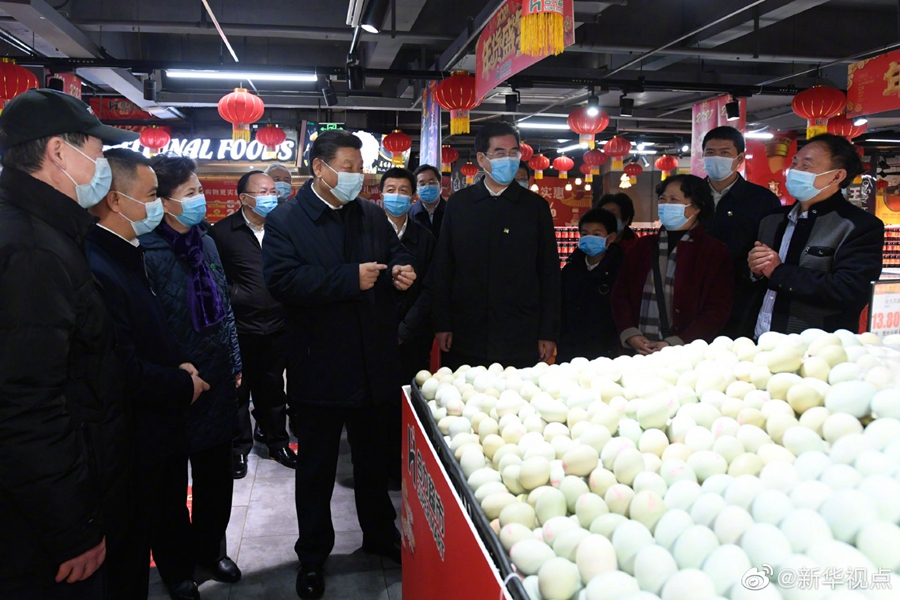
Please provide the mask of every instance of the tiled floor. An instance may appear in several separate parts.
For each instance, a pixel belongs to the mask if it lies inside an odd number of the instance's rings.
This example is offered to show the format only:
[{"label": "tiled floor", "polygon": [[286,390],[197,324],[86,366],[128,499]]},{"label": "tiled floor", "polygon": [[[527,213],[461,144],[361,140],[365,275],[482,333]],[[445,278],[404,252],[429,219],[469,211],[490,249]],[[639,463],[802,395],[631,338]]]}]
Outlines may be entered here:
[{"label": "tiled floor", "polygon": [[[231,518],[227,534],[228,554],[237,562],[243,573],[242,581],[232,586],[209,580],[200,585],[202,600],[279,600],[296,599],[295,585],[297,560],[293,547],[297,537],[297,526],[294,502],[294,471],[257,455],[258,445],[250,456],[248,475],[243,479],[235,481]],[[349,446],[344,436],[332,502],[332,510],[336,536],[335,548],[326,565],[326,592],[324,598],[334,600],[401,600],[401,569],[390,560],[366,555],[360,550],[362,535],[356,516],[353,490],[340,485],[352,475]],[[150,600],[168,600],[169,596],[154,567],[151,571]],[[391,492],[392,497],[399,516],[400,492]],[[202,573],[198,571],[197,576],[202,580]]]}]

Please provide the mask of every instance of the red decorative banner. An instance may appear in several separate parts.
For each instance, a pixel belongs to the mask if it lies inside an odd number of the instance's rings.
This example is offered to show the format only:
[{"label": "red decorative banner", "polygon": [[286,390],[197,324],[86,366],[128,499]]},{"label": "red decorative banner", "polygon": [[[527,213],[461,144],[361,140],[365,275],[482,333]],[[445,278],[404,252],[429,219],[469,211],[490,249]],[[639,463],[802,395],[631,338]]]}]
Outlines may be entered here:
[{"label": "red decorative banner", "polygon": [[237,195],[236,180],[210,179],[202,178],[201,182],[207,203],[206,221],[214,223],[228,216],[239,209],[241,205]]},{"label": "red decorative banner", "polygon": [[790,166],[797,151],[797,131],[775,131],[773,139],[764,142],[757,140],[745,140],[747,145],[745,167],[746,179],[751,182],[768,188],[776,195],[785,206],[794,204],[795,200],[787,191],[785,173]]},{"label": "red decorative banner", "polygon": [[[577,227],[579,218],[592,208],[592,192],[583,190],[583,186],[573,185],[574,179],[562,179],[554,177],[545,177],[539,181],[534,182],[538,185],[537,193],[546,199],[550,205],[555,227]],[[567,185],[572,186],[571,190],[566,189]]]},{"label": "red decorative banner", "polygon": [[76,75],[72,73],[59,73],[51,76],[50,79],[56,79],[61,81],[63,85],[62,91],[67,94],[82,100],[82,80]]},{"label": "red decorative banner", "polygon": [[849,65],[848,70],[847,103],[847,116],[852,117],[875,114],[900,108],[900,49],[882,55]]},{"label": "red decorative banner", "polygon": [[[513,75],[542,60],[543,56],[529,56],[520,53],[520,22],[522,15],[522,0],[507,0],[484,27],[478,39],[476,50],[476,96],[482,98],[491,90]],[[565,31],[564,43],[567,47],[575,42],[574,25],[574,0],[562,0]]]},{"label": "red decorative banner", "polygon": [[732,121],[728,121],[725,107],[731,100],[731,96],[724,95],[714,99],[698,103],[693,105],[692,116],[691,172],[695,175],[706,178],[707,174],[703,165],[703,139],[708,132],[719,126],[730,126],[742,132],[746,129],[746,98],[739,98],[740,118]]}]

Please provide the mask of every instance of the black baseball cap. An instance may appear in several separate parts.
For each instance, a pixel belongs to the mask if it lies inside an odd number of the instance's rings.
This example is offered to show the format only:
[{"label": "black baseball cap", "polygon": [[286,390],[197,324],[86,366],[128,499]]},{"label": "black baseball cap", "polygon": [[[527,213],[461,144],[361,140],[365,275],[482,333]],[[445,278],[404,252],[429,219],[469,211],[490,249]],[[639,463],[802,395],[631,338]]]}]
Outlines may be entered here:
[{"label": "black baseball cap", "polygon": [[136,140],[140,134],[102,124],[89,105],[73,96],[52,89],[32,89],[15,97],[4,107],[0,116],[0,152],[22,143],[42,138],[69,133],[81,133],[100,138],[104,144],[115,145]]}]

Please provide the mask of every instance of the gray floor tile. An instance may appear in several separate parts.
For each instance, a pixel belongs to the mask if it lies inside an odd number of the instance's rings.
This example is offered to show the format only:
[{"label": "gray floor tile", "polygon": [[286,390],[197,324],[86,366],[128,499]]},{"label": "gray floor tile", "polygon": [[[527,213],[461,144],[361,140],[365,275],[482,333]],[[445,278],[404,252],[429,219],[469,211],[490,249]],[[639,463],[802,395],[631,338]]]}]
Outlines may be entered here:
[{"label": "gray floor tile", "polygon": [[282,535],[297,535],[298,530],[294,500],[294,480],[286,478],[258,479],[254,484],[244,528],[244,537],[252,537],[269,536],[275,533]]},{"label": "gray floor tile", "polygon": [[227,555],[235,561],[239,560],[240,547],[244,529],[245,522],[248,510],[247,506],[232,506],[231,515],[226,533],[227,547]]},{"label": "gray floor tile", "polygon": [[249,503],[259,459],[258,456],[251,454],[248,458],[248,473],[246,477],[234,481],[232,506],[247,506]]},{"label": "gray floor tile", "polygon": [[332,520],[335,532],[361,531],[356,511],[355,498],[351,497],[333,497],[332,502]]},{"label": "gray floor tile", "polygon": [[295,471],[283,466],[279,463],[268,458],[259,457],[256,475],[256,479],[283,478],[289,478],[293,479],[295,475]]},{"label": "gray floor tile", "polygon": [[400,570],[395,570],[385,571],[385,578],[389,600],[402,600],[402,575]]}]

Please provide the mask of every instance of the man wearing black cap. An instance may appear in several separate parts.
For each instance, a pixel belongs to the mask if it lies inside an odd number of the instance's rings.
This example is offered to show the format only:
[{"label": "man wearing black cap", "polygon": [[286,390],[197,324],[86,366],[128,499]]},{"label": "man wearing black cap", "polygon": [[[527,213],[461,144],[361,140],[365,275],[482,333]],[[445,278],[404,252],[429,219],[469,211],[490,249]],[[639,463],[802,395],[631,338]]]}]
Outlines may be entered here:
[{"label": "man wearing black cap", "polygon": [[50,90],[30,90],[9,102],[0,116],[0,149],[3,169],[0,175],[0,332],[0,476],[0,599],[92,599],[105,597],[106,577],[103,566],[107,551],[114,553],[123,528],[128,457],[126,415],[121,401],[123,389],[111,320],[86,260],[82,243],[96,220],[85,210],[101,201],[110,190],[111,172],[102,152],[103,143],[116,144],[136,139],[136,134],[102,125],[87,105],[73,97]]}]

